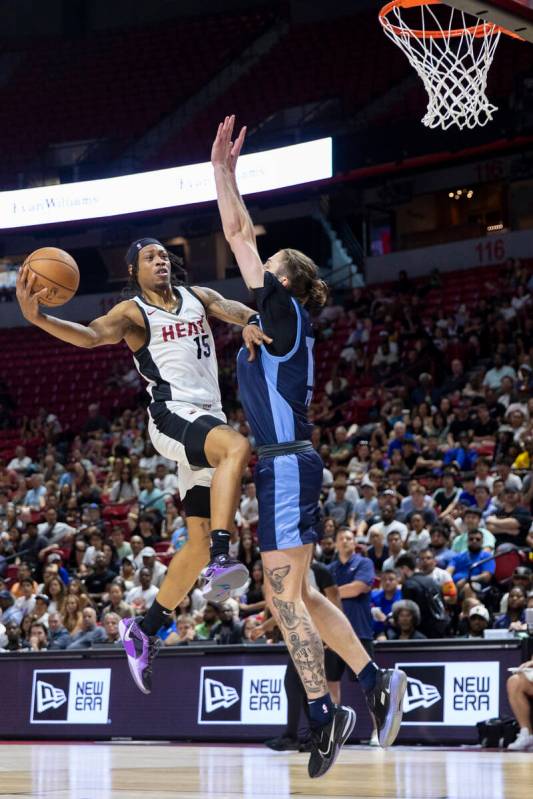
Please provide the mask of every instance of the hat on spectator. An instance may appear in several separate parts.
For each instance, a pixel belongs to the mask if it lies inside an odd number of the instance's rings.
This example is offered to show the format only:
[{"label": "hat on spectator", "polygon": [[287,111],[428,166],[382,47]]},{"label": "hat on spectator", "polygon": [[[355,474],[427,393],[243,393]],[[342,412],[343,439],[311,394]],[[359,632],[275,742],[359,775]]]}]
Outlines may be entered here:
[{"label": "hat on spectator", "polygon": [[47,595],[43,594],[38,594],[35,596],[35,600],[42,600],[48,606],[50,601],[49,597]]},{"label": "hat on spectator", "polygon": [[48,563],[61,562],[62,558],[60,554],[56,552],[53,552],[48,556],[47,561]]},{"label": "hat on spectator", "polygon": [[14,599],[13,595],[7,590],[4,590],[0,591],[0,599]]},{"label": "hat on spectator", "polygon": [[367,486],[375,489],[376,487],[375,485],[366,474],[365,475],[361,481],[360,485],[363,487]]},{"label": "hat on spectator", "polygon": [[396,497],[396,491],[392,489],[386,489],[382,492],[382,496],[392,496]]},{"label": "hat on spectator", "polygon": [[88,506],[90,509],[99,508],[99,505],[97,503],[93,502],[94,503],[90,503]]},{"label": "hat on spectator", "polygon": [[490,615],[488,609],[483,605],[477,605],[470,610],[469,614],[469,618],[476,616],[480,616],[488,622],[490,621]]},{"label": "hat on spectator", "polygon": [[150,547],[144,547],[141,551],[140,553],[141,557],[152,557],[156,556],[156,552],[154,548]]}]

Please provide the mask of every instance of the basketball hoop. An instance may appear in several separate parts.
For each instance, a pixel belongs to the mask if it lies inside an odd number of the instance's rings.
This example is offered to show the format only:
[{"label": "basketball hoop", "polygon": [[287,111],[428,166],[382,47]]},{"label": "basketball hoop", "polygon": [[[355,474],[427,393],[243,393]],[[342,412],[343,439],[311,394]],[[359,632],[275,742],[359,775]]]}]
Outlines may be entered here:
[{"label": "basketball hoop", "polygon": [[[391,0],[380,10],[379,19],[386,34],[403,51],[423,82],[429,98],[426,115],[422,119],[423,124],[431,128],[441,127],[444,131],[454,125],[461,129],[487,125],[497,108],[486,97],[487,77],[501,33],[522,40],[520,36],[502,27],[467,14],[463,11],[446,6],[438,0]],[[438,6],[438,10],[431,7]]]}]

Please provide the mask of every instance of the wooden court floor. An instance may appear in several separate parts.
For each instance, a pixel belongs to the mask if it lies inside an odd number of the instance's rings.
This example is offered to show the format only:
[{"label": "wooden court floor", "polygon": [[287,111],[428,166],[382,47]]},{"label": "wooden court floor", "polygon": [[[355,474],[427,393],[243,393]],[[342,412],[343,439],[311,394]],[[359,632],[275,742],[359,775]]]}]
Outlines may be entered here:
[{"label": "wooden court floor", "polygon": [[346,747],[331,772],[320,780],[308,780],[306,769],[308,755],[296,753],[275,753],[258,746],[163,745],[71,744],[32,743],[28,744],[0,744],[0,799],[177,799],[283,799],[287,797],[349,797],[353,799],[524,799],[533,797],[533,753],[513,753],[466,750],[444,750],[400,747],[386,751],[360,747]]}]

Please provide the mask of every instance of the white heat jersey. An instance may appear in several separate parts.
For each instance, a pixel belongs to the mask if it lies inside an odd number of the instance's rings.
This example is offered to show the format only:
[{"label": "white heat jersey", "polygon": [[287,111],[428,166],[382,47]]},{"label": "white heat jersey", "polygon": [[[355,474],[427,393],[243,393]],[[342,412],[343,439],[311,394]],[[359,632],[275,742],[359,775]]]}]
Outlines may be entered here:
[{"label": "white heat jersey", "polygon": [[133,297],[143,315],[146,328],[146,341],[144,346],[133,354],[135,364],[140,374],[147,381],[147,391],[154,402],[176,401],[190,404],[205,410],[220,411],[222,406],[218,377],[218,367],[213,334],[207,319],[204,305],[189,288],[177,287],[173,290],[180,294],[182,303],[178,313],[170,312],[148,303],[138,296]]}]

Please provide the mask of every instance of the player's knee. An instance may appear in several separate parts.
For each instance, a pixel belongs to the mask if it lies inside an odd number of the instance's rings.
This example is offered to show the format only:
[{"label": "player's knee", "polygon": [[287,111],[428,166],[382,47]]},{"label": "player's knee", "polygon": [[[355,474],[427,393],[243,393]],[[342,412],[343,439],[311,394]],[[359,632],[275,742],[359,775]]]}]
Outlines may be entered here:
[{"label": "player's knee", "polygon": [[235,434],[231,439],[228,448],[228,457],[229,457],[238,462],[244,467],[248,464],[251,456],[251,448],[248,439],[239,434]]}]

